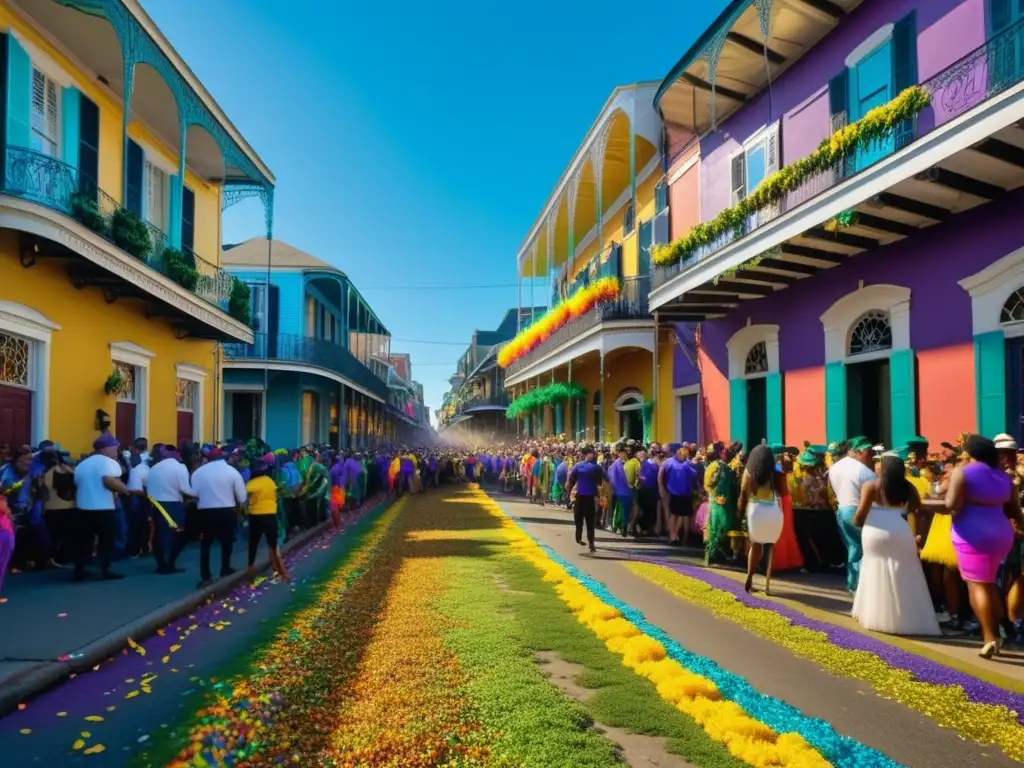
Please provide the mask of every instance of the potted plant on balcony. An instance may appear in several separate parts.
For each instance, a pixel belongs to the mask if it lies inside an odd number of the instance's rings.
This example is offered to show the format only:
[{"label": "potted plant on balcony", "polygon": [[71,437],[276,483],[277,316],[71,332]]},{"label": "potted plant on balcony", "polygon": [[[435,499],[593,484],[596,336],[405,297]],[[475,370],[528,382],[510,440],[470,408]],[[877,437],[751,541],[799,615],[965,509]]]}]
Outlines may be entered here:
[{"label": "potted plant on balcony", "polygon": [[250,288],[244,283],[233,276],[228,305],[228,314],[238,321],[248,325],[251,321],[250,298]]},{"label": "potted plant on balcony", "polygon": [[96,197],[79,191],[72,194],[70,204],[73,218],[95,233],[105,237],[109,234],[107,222],[100,211]]},{"label": "potted plant on balcony", "polygon": [[162,254],[162,258],[165,274],[175,282],[187,290],[194,292],[198,284],[199,275],[190,258],[181,249],[166,247]]},{"label": "potted plant on balcony", "polygon": [[112,216],[110,228],[111,238],[116,245],[136,258],[146,261],[152,250],[152,243],[149,230],[146,224],[138,215],[126,208],[118,208]]}]

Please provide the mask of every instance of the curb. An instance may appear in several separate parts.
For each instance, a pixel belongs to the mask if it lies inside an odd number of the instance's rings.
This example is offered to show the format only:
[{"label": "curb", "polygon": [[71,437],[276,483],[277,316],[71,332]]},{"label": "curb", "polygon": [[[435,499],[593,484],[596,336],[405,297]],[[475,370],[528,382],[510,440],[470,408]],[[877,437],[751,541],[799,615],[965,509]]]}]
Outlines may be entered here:
[{"label": "curb", "polygon": [[[247,577],[244,569],[218,581],[201,591],[195,591],[174,602],[165,604],[147,614],[119,627],[106,635],[74,651],[76,656],[66,661],[41,661],[0,683],[0,718],[17,708],[18,704],[38,695],[76,673],[89,669],[128,647],[127,637],[140,642],[155,634],[157,630],[209,600],[234,590]],[[281,549],[282,556],[300,547],[328,530],[332,521],[327,520],[287,541]],[[255,563],[254,571],[261,574],[270,569],[269,556]]]}]

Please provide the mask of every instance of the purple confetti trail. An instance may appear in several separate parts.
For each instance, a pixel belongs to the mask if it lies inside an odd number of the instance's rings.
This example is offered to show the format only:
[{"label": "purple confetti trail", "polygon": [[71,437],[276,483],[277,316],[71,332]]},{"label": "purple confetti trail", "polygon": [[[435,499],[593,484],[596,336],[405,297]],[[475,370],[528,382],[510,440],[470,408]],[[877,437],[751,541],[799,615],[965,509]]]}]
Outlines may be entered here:
[{"label": "purple confetti trail", "polygon": [[[79,719],[91,715],[100,715],[109,720],[113,716],[106,708],[127,706],[125,696],[132,691],[140,691],[139,697],[147,696],[140,687],[143,677],[157,675],[152,684],[155,694],[163,677],[173,674],[187,678],[198,676],[188,663],[192,634],[202,631],[213,632],[211,626],[221,621],[237,621],[239,608],[247,610],[272,588],[268,577],[254,589],[244,582],[230,591],[194,608],[161,628],[162,635],[158,634],[137,643],[145,652],[144,656],[130,648],[98,664],[98,668],[79,672],[75,676],[32,700],[25,709],[11,712],[0,721],[0,733],[12,733],[24,728],[35,729],[53,723],[56,711],[65,712],[68,719]],[[284,560],[287,567],[310,556],[317,548],[326,548],[334,537],[342,535],[380,501],[366,504],[346,521],[340,531],[328,530],[285,555]],[[211,687],[204,678],[195,682],[195,689]],[[170,651],[173,645],[181,645],[179,652]],[[164,656],[171,656],[167,664],[161,661]],[[192,626],[197,628],[184,637]]]},{"label": "purple confetti trail", "polygon": [[682,564],[661,558],[634,556],[635,560],[659,566],[698,580],[730,594],[747,607],[769,610],[787,619],[795,626],[823,632],[832,644],[843,649],[866,652],[879,657],[892,667],[910,672],[919,681],[937,685],[961,687],[972,702],[1005,707],[1016,715],[1018,723],[1024,724],[1024,696],[946,666],[938,662],[899,648],[868,635],[823,621],[815,620],[790,607],[747,593],[740,583],[724,575],[708,569]]}]

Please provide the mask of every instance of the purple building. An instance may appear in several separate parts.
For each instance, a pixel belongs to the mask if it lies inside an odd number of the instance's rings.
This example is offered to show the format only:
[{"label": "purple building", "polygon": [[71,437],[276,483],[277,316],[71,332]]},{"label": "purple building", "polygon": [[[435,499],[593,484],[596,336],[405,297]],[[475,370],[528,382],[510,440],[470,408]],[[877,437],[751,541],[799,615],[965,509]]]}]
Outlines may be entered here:
[{"label": "purple building", "polygon": [[[936,446],[964,431],[1024,435],[1022,368],[1024,335],[1024,232],[1013,215],[1024,196],[1024,3],[1007,0],[734,0],[666,76],[656,99],[674,156],[669,163],[673,245],[654,270],[649,307],[693,343],[693,355],[675,355],[676,410],[697,409],[702,438],[790,443],[834,441],[857,433],[894,446],[922,433]],[[847,153],[826,155],[818,148],[825,140],[867,135]],[[686,189],[699,196],[700,207],[680,206],[685,223],[676,222],[676,204]]]}]

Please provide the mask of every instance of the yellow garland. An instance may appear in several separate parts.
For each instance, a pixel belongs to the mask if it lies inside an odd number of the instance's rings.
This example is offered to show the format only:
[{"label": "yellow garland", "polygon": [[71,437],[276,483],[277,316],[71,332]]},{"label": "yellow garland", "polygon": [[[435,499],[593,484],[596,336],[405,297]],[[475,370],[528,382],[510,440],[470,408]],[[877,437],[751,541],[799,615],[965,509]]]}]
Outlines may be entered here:
[{"label": "yellow garland", "polygon": [[963,738],[983,744],[996,744],[1012,759],[1024,762],[1024,729],[1006,707],[972,702],[960,686],[943,686],[916,680],[911,672],[892,667],[876,655],[865,651],[845,649],[833,644],[825,633],[794,625],[783,616],[768,609],[748,607],[726,592],[698,580],[657,565],[642,563],[628,563],[627,568],[635,574],[659,586],[671,594],[711,611],[715,616],[729,620],[755,634],[775,642],[798,656],[818,664],[830,673],[866,682],[881,696],[895,700],[935,720],[937,724],[954,730]]},{"label": "yellow garland", "polygon": [[593,631],[611,651],[621,656],[623,664],[655,685],[660,696],[699,723],[712,739],[724,745],[734,756],[755,767],[788,766],[792,768],[825,768],[831,764],[796,733],[778,734],[766,725],[752,718],[736,702],[724,700],[713,682],[684,668],[681,664],[668,658],[663,645],[640,631],[616,609],[602,602],[552,559],[504,513],[496,502],[478,490],[474,492],[481,506],[498,519],[513,552],[541,571],[545,581],[554,583],[556,592],[581,623]]}]

